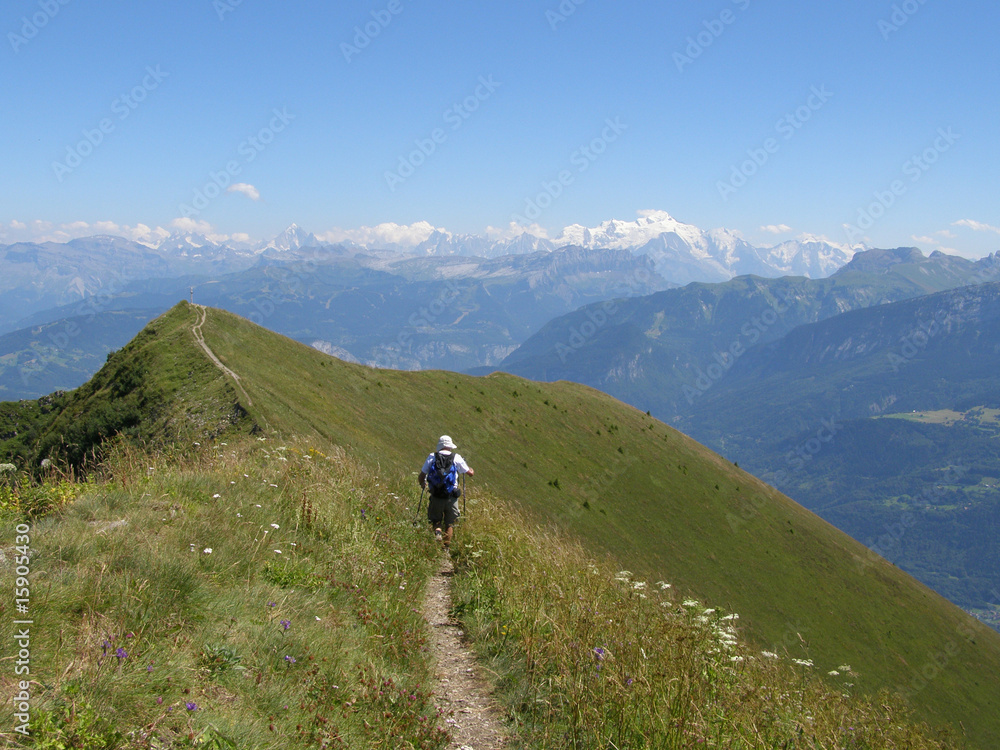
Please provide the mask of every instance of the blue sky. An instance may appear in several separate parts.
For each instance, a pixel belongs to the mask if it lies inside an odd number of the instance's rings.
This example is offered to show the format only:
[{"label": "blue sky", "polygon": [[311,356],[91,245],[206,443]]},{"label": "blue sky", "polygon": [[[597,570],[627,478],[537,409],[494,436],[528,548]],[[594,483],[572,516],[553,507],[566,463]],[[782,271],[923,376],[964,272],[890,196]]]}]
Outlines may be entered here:
[{"label": "blue sky", "polygon": [[187,229],[263,240],[294,223],[320,235],[388,222],[404,225],[426,222],[456,233],[509,232],[511,221],[529,220],[554,237],[564,225],[636,218],[636,211],[658,209],[703,228],[727,227],[762,245],[806,234],[883,246],[915,245],[977,257],[1000,249],[1000,47],[994,39],[1000,14],[996,3],[926,0],[805,3],[782,0],[716,0],[688,3],[511,0],[488,4],[409,0],[346,3],[195,0],[161,3],[10,0],[0,13],[4,86],[0,242],[116,231],[132,236]]}]

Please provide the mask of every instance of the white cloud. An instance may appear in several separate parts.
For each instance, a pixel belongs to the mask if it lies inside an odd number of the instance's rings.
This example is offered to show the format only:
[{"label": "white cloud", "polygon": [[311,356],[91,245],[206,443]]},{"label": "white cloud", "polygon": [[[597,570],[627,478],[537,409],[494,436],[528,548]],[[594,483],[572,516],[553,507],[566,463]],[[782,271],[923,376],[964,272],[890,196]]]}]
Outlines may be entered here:
[{"label": "white cloud", "polygon": [[934,233],[947,239],[953,239],[957,237],[957,235],[949,230],[940,230]]},{"label": "white cloud", "polygon": [[986,231],[1000,234],[1000,228],[987,224],[973,220],[967,219],[952,222],[952,226],[961,226],[969,228],[975,231]]},{"label": "white cloud", "polygon": [[27,228],[27,225],[23,223],[16,220],[12,220],[10,224],[12,230],[23,230]]},{"label": "white cloud", "polygon": [[214,230],[210,223],[204,220],[196,220],[189,217],[178,217],[171,221],[169,227],[179,233],[187,233],[187,232],[205,235],[211,234]]},{"label": "white cloud", "polygon": [[239,192],[245,195],[253,201],[258,201],[260,198],[260,194],[257,188],[250,184],[246,183],[236,183],[227,187],[227,193]]},{"label": "white cloud", "polygon": [[323,234],[316,235],[318,239],[325,242],[335,243],[349,241],[364,245],[399,245],[407,247],[413,247],[425,241],[435,232],[448,233],[443,229],[438,229],[428,222],[421,221],[408,225],[401,225],[390,222],[380,224],[374,227],[365,226],[355,229],[348,230],[336,227]]},{"label": "white cloud", "polygon": [[912,235],[911,239],[918,243],[923,244],[936,245],[940,245],[940,241],[932,237],[926,236],[922,236]]},{"label": "white cloud", "polygon": [[792,227],[785,224],[781,224],[779,225],[765,225],[760,227],[760,230],[766,232],[773,234],[781,234],[788,233],[793,231]]}]

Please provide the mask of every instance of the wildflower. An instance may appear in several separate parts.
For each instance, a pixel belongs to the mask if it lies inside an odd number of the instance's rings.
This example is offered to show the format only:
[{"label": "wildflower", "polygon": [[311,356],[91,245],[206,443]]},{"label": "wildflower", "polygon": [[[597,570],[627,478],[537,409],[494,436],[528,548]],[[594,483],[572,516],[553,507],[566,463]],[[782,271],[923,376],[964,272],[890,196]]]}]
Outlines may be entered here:
[{"label": "wildflower", "polygon": [[714,614],[717,610],[714,608],[709,608],[704,610],[703,615],[708,616]]},{"label": "wildflower", "polygon": [[770,651],[761,651],[762,655],[768,658],[775,659],[776,659],[780,658],[778,654]]},{"label": "wildflower", "polygon": [[794,663],[806,667],[813,667],[814,665],[812,660],[793,659]]},{"label": "wildflower", "polygon": [[844,665],[838,666],[838,670],[842,672],[851,672],[852,670],[850,665]]},{"label": "wildflower", "polygon": [[198,707],[196,703],[192,702],[186,702],[185,706],[188,711],[194,711],[198,709]]},{"label": "wildflower", "polygon": [[282,554],[282,551],[279,549],[274,549],[273,551],[278,554]]},{"label": "wildflower", "polygon": [[242,518],[243,517],[241,513],[238,513],[236,514],[238,518]]},{"label": "wildflower", "polygon": [[276,606],[276,603],[272,601],[273,602],[269,602],[267,606],[272,608]]},{"label": "wildflower", "polygon": [[642,590],[646,588],[647,584],[646,582],[636,581],[638,582],[633,582],[632,587],[635,590]]},{"label": "wildflower", "polygon": [[279,529],[280,527],[278,524],[274,523],[273,522],[270,526],[275,529]]},{"label": "wildflower", "polygon": [[289,655],[285,655],[284,659],[287,663],[292,664],[296,663],[296,659]]},{"label": "wildflower", "polygon": [[606,654],[605,649],[600,647],[594,647],[593,651],[598,661],[602,660]]},{"label": "wildflower", "polygon": [[128,656],[127,652],[120,646],[115,652],[115,656],[120,660],[125,660]]},{"label": "wildflower", "polygon": [[283,630],[287,631],[290,627],[291,624],[289,620],[285,619],[281,619],[279,623],[283,626]]},{"label": "wildflower", "polygon": [[744,661],[744,656],[740,656],[736,655],[738,656],[731,656],[730,658],[730,662],[738,663]]},{"label": "wildflower", "polygon": [[153,665],[151,664],[147,666],[147,673],[151,673],[153,670]]},{"label": "wildflower", "polygon": [[216,493],[212,495],[213,499],[217,499],[221,498],[221,494],[217,493]]},{"label": "wildflower", "polygon": [[163,701],[163,697],[161,696],[157,696],[156,701],[156,702],[158,705],[162,705]]},{"label": "wildflower", "polygon": [[683,601],[682,606],[687,607],[697,607],[701,605],[699,601],[691,599]]},{"label": "wildflower", "polygon": [[205,548],[203,551],[204,554],[212,554],[213,550],[212,548]]},{"label": "wildflower", "polygon": [[832,670],[828,672],[828,675],[833,676],[839,676],[840,672],[837,670]]},{"label": "wildflower", "polygon": [[673,586],[669,583],[667,583],[663,581],[659,581],[655,584],[660,587],[661,590],[665,590],[670,588]]},{"label": "wildflower", "polygon": [[738,620],[740,616],[737,614],[733,613],[725,616],[721,618],[723,621],[731,621]]}]

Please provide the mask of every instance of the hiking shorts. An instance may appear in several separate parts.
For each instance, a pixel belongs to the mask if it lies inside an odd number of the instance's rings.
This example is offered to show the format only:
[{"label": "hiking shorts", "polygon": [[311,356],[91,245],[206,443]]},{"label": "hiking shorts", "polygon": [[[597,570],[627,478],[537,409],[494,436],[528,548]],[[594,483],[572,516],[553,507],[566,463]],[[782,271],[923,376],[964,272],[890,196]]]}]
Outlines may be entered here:
[{"label": "hiking shorts", "polygon": [[430,496],[428,501],[427,514],[428,521],[436,527],[446,528],[454,525],[460,515],[458,504],[459,494],[442,498]]}]

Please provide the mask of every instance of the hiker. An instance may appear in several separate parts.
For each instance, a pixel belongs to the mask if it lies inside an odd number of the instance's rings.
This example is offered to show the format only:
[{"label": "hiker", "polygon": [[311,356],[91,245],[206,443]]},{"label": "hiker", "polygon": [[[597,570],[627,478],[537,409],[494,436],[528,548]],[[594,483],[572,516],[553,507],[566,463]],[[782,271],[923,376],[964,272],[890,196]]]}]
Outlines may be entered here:
[{"label": "hiker", "polygon": [[417,479],[422,489],[428,489],[429,495],[427,517],[432,526],[435,536],[445,549],[449,548],[453,533],[453,527],[460,514],[457,501],[461,496],[461,490],[458,485],[458,474],[474,475],[474,471],[456,451],[457,447],[449,435],[444,435],[439,438],[436,450],[427,457]]}]

